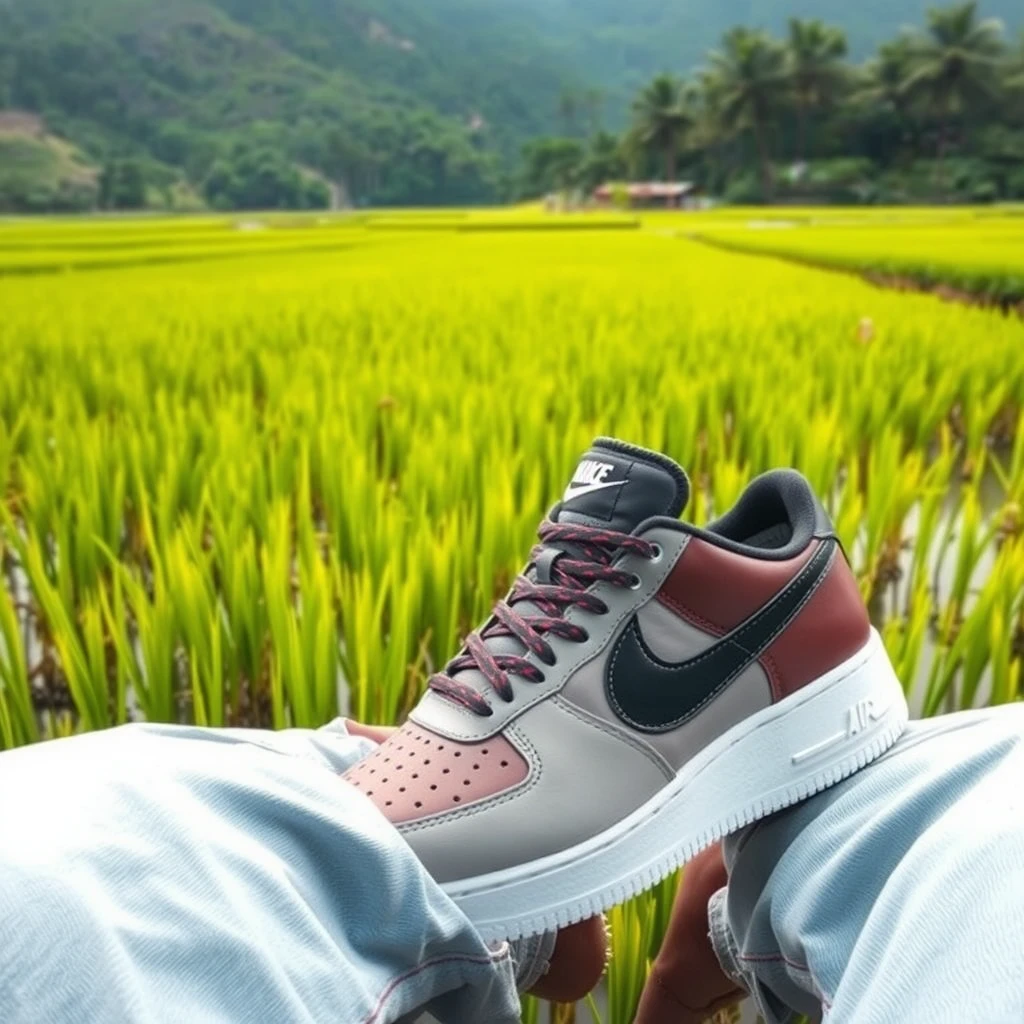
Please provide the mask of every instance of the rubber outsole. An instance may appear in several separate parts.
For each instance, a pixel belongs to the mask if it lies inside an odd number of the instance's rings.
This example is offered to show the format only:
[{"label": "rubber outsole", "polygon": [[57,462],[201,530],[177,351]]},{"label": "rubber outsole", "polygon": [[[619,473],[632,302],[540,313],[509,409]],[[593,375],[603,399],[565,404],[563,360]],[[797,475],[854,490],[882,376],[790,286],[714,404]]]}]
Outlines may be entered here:
[{"label": "rubber outsole", "polygon": [[664,789],[615,827],[566,851],[508,870],[446,884],[443,888],[473,922],[486,941],[511,940],[558,929],[603,912],[648,890],[719,839],[841,782],[885,753],[900,738],[909,717],[905,697],[878,636],[873,630],[870,642],[854,657],[795,694],[736,725],[689,762]]}]

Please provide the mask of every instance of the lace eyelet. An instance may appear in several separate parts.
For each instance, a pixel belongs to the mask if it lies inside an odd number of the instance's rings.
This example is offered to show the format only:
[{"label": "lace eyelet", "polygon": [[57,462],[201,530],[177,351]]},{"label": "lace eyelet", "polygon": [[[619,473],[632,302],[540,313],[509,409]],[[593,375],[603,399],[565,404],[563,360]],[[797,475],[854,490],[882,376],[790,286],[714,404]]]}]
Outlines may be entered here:
[{"label": "lace eyelet", "polygon": [[581,643],[585,643],[589,642],[590,638],[590,633],[586,630],[581,630],[582,635],[577,642]]},{"label": "lace eyelet", "polygon": [[663,559],[664,552],[661,546],[656,543],[651,544],[652,549],[652,553],[649,559],[654,565],[658,563]]},{"label": "lace eyelet", "polygon": [[634,581],[630,584],[628,589],[632,591],[638,591],[643,587],[644,583],[642,579],[639,575],[634,574]]}]

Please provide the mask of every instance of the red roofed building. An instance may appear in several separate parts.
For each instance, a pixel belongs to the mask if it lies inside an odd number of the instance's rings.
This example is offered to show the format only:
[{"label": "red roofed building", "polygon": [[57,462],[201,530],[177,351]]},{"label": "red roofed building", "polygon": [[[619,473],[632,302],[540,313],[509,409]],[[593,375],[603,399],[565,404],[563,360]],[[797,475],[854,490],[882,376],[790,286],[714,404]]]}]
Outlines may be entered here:
[{"label": "red roofed building", "polygon": [[696,187],[692,182],[644,182],[642,183],[617,184],[607,183],[594,190],[593,198],[600,205],[610,205],[621,195],[627,196],[631,207],[654,207],[677,208],[684,206],[688,198],[694,194]]}]

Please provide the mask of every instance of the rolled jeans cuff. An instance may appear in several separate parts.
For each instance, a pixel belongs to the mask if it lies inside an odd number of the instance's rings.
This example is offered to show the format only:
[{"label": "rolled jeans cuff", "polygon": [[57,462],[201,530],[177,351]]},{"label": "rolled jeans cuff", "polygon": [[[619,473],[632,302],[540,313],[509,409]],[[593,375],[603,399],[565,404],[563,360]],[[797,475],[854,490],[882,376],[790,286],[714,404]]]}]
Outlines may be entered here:
[{"label": "rolled jeans cuff", "polygon": [[727,919],[726,907],[727,887],[722,887],[709,899],[708,912],[709,936],[716,956],[723,971],[729,979],[747,992],[751,991],[751,979],[740,967],[738,947]]},{"label": "rolled jeans cuff", "polygon": [[521,993],[527,992],[549,971],[551,958],[554,952],[557,936],[556,932],[547,932],[540,935],[514,941],[509,944],[515,969],[515,978],[517,990]]},{"label": "rolled jeans cuff", "polygon": [[770,995],[753,966],[747,969],[743,967],[743,957],[727,916],[727,904],[728,887],[723,887],[709,899],[708,910],[709,937],[716,956],[724,974],[750,997],[763,1024],[790,1024],[799,1018],[787,1008],[778,1004],[777,1000]]}]

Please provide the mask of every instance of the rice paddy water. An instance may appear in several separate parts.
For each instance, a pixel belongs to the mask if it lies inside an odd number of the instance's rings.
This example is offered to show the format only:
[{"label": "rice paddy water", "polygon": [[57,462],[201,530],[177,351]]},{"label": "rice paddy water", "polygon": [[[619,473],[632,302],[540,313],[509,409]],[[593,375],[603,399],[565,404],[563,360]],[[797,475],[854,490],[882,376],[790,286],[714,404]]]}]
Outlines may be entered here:
[{"label": "rice paddy water", "polygon": [[[803,213],[799,229],[755,230],[775,213],[548,217],[536,211],[337,218],[0,224],[0,749],[139,719],[273,727],[322,725],[341,712],[369,721],[396,722],[511,581],[580,452],[601,432],[664,450],[688,467],[695,485],[688,516],[701,524],[730,504],[751,476],[772,466],[796,465],[824,496],[910,699],[924,713],[1020,699],[1024,642],[1024,319],[879,288],[856,278],[712,247],[685,235],[717,232],[743,248],[832,255],[859,270],[867,253],[905,253],[923,243],[968,286],[1021,279],[1020,233],[976,213],[865,217],[842,228]],[[668,917],[673,881],[612,914],[617,951],[603,996],[606,1021],[628,1021]],[[535,1003],[525,1019],[545,1019]]]}]

